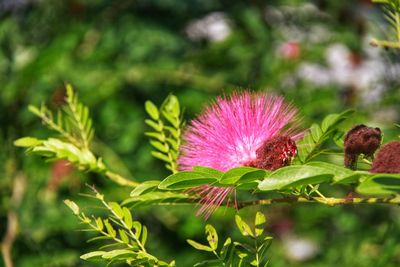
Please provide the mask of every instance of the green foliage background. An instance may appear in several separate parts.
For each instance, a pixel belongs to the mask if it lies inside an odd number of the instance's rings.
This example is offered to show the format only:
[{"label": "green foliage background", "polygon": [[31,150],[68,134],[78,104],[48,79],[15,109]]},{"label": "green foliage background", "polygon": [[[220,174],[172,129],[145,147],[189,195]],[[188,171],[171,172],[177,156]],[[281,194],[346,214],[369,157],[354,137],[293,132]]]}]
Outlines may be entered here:
[{"label": "green foliage background", "polygon": [[[96,184],[111,199],[118,201],[127,196],[130,190],[117,187],[98,176],[72,172],[55,188],[49,186],[54,176],[52,163],[44,164],[40,158],[28,157],[11,145],[14,139],[28,135],[41,137],[46,134],[40,124],[27,109],[27,105],[47,102],[50,107],[58,107],[62,101],[64,81],[71,82],[77,90],[81,100],[91,108],[96,134],[94,149],[112,167],[126,176],[141,181],[164,178],[168,174],[161,162],[150,156],[151,147],[143,133],[149,129],[144,123],[145,115],[144,102],[148,99],[158,104],[171,92],[178,96],[185,111],[185,118],[190,119],[215,96],[241,88],[276,91],[299,106],[305,127],[332,112],[341,112],[348,107],[358,110],[351,123],[364,123],[381,127],[385,133],[385,141],[398,137],[393,124],[399,121],[400,90],[395,80],[382,80],[388,87],[377,101],[370,103],[363,101],[360,90],[333,83],[321,86],[299,79],[291,78],[303,61],[326,64],[325,53],[328,46],[335,43],[341,43],[349,47],[354,57],[362,61],[367,57],[363,47],[363,38],[367,35],[381,35],[384,28],[378,8],[365,1],[310,1],[294,0],[256,1],[179,0],[93,1],[89,0],[43,1],[16,1],[4,0],[0,6],[0,237],[4,235],[7,223],[7,211],[14,205],[10,200],[15,176],[24,176],[26,189],[21,205],[16,208],[21,223],[13,250],[15,266],[87,266],[78,256],[91,249],[85,242],[89,234],[75,231],[78,227],[75,219],[61,201],[68,197],[86,203],[86,198],[79,198],[78,193],[86,191],[84,183]],[[398,266],[400,262],[400,213],[398,207],[340,207],[299,205],[295,206],[281,205],[265,208],[272,236],[276,237],[271,248],[271,266]],[[136,215],[149,229],[149,249],[162,258],[168,260],[176,259],[178,266],[189,266],[205,257],[186,245],[185,238],[201,240],[205,222],[194,215],[192,207],[152,207],[136,210]],[[230,21],[231,33],[226,39],[216,42],[204,39],[197,41],[190,40],[184,31],[188,24],[215,11],[224,12]],[[297,237],[312,240],[319,248],[317,255],[306,262],[291,260],[285,251],[283,231]],[[301,52],[298,58],[290,60],[281,56],[278,47],[283,43],[297,38],[288,38],[287,31],[293,28],[308,35],[299,41]],[[217,229],[220,235],[235,235],[234,211],[221,209],[210,221]],[[328,37],[318,42],[312,42],[311,28],[316,25],[323,27]],[[382,51],[382,56],[388,68],[397,64],[399,54],[389,51]],[[385,111],[395,112],[394,122],[375,115]],[[271,11],[281,10],[284,20],[271,16]],[[255,209],[243,209],[243,215],[253,217]],[[310,4],[317,8],[310,11]]]}]

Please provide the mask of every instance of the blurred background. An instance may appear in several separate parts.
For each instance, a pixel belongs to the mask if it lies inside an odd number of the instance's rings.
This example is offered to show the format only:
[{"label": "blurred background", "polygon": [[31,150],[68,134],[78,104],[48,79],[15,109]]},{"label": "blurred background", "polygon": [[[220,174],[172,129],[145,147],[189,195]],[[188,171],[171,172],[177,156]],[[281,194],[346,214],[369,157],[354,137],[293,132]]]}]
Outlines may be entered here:
[{"label": "blurred background", "polygon": [[[12,146],[13,140],[26,135],[43,137],[49,134],[27,109],[28,104],[46,103],[55,109],[63,102],[65,81],[72,83],[78,92],[80,99],[90,107],[96,131],[96,138],[93,148],[114,169],[126,176],[139,181],[161,179],[167,175],[162,163],[150,156],[151,148],[144,134],[144,101],[149,99],[158,104],[171,92],[177,95],[185,109],[185,118],[189,120],[217,95],[245,88],[280,93],[299,107],[305,128],[330,113],[352,108],[358,111],[346,127],[359,123],[381,128],[385,132],[384,141],[396,138],[399,132],[393,124],[399,122],[400,110],[400,62],[398,53],[368,46],[371,37],[386,38],[387,27],[379,7],[366,0],[339,1],[309,0],[232,1],[224,0],[137,0],[127,1],[85,0],[0,0],[0,240],[14,240],[11,256],[15,267],[44,266],[104,266],[80,261],[79,255],[95,249],[95,244],[85,243],[92,234],[78,231],[80,225],[61,200],[69,197],[85,206],[91,205],[79,193],[86,192],[85,183],[93,183],[112,200],[120,200],[128,196],[130,190],[118,187],[99,176],[78,172],[62,162],[45,163],[42,159],[25,155],[22,150]],[[269,231],[275,238],[270,253],[271,266],[355,266],[400,266],[400,207],[371,206],[355,207],[329,207],[314,205],[278,205],[262,208],[269,220]],[[149,250],[160,258],[167,260],[176,259],[178,266],[189,266],[208,257],[186,245],[186,238],[202,241],[205,222],[193,214],[193,207],[149,207],[134,210],[133,214],[149,228]],[[240,238],[233,222],[234,211],[221,209],[208,221],[216,227],[222,237],[229,235]],[[18,222],[19,226],[13,237],[6,234],[10,222]],[[240,211],[245,218],[253,218],[256,208],[250,208]],[[346,193],[350,188],[338,188],[336,193]]]}]

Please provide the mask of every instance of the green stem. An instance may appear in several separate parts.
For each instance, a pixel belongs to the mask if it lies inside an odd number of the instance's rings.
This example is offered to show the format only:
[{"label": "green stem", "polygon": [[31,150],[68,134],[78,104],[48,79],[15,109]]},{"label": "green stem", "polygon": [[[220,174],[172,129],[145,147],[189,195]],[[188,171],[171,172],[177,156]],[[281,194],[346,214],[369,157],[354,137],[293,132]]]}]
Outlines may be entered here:
[{"label": "green stem", "polygon": [[316,190],[314,186],[310,184],[309,187],[311,187],[312,191],[313,189],[315,193],[321,197],[321,198],[326,199],[326,198],[317,188]]},{"label": "green stem", "polygon": [[49,127],[51,129],[59,133],[70,142],[75,145],[75,146],[80,147],[80,142],[75,138],[63,129],[53,122],[51,118],[49,118],[46,114],[42,112],[43,113],[33,113],[36,115],[40,117],[43,123]]},{"label": "green stem", "polygon": [[256,266],[259,267],[260,262],[259,261],[258,249],[257,238],[254,239],[255,243],[255,247],[256,261]]},{"label": "green stem", "polygon": [[121,244],[123,244],[127,246],[132,249],[134,248],[131,244],[127,243],[126,243],[122,240],[116,237],[116,236],[114,237],[108,233],[102,230],[98,230],[100,229],[95,225],[91,224],[90,222],[86,221],[84,217],[80,217],[82,216],[80,214],[78,217],[81,221],[81,222],[85,223],[91,227],[93,229],[97,231],[103,235],[108,237]]},{"label": "green stem", "polygon": [[118,174],[112,172],[108,170],[103,174],[106,176],[111,180],[118,184],[122,186],[135,187],[140,183],[136,182],[127,179]]},{"label": "green stem", "polygon": [[391,48],[400,49],[400,41],[397,42],[389,41],[382,40],[372,39],[370,42],[371,45],[374,46],[385,48]]},{"label": "green stem", "polygon": [[144,246],[140,241],[135,235],[132,231],[126,224],[124,220],[120,218],[108,204],[102,199],[100,199],[104,206],[119,220],[122,225],[129,233],[129,234],[135,241],[138,245],[141,250],[146,253],[148,253],[147,252]]}]

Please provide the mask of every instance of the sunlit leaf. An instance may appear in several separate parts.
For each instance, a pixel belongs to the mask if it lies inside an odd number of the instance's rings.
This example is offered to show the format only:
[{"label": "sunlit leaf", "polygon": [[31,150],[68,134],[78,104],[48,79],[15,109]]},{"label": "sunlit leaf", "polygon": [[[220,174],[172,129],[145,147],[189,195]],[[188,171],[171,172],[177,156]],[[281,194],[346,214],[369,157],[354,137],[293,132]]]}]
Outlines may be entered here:
[{"label": "sunlit leaf", "polygon": [[130,194],[131,197],[134,197],[139,196],[152,190],[156,188],[157,188],[161,181],[157,180],[149,180],[151,181],[146,181],[138,185]]},{"label": "sunlit leaf", "polygon": [[316,184],[324,182],[329,182],[333,178],[333,174],[323,168],[313,166],[301,165],[294,165],[290,166],[284,167],[273,172],[262,181],[259,184],[259,189],[262,191],[268,191],[284,189],[304,185],[312,184]]},{"label": "sunlit leaf", "polygon": [[366,179],[358,185],[356,189],[358,193],[366,195],[392,195],[400,193],[400,174],[378,174],[371,176]]},{"label": "sunlit leaf", "polygon": [[218,247],[218,235],[215,229],[212,225],[208,224],[207,224],[205,228],[206,235],[210,246],[213,250],[216,250]]},{"label": "sunlit leaf", "polygon": [[25,138],[21,138],[14,141],[14,145],[20,147],[33,147],[39,145],[40,145],[44,142],[43,141],[33,137],[23,137]]},{"label": "sunlit leaf", "polygon": [[145,104],[145,109],[146,111],[153,120],[158,120],[160,115],[158,109],[154,104],[154,103],[150,101],[146,101]]},{"label": "sunlit leaf", "polygon": [[249,167],[238,167],[231,169],[223,174],[222,178],[219,181],[220,184],[234,184],[240,180],[244,175],[253,172],[258,172],[256,173],[260,175],[260,180],[261,178],[262,180],[264,171],[255,168]]},{"label": "sunlit leaf", "polygon": [[64,199],[64,202],[72,211],[75,215],[79,215],[80,210],[78,205],[74,202],[70,200],[66,199],[65,201]]},{"label": "sunlit leaf", "polygon": [[187,242],[193,247],[198,250],[207,251],[211,252],[212,251],[214,250],[211,247],[204,245],[192,240],[188,239],[187,238]]},{"label": "sunlit leaf", "polygon": [[107,252],[105,251],[93,251],[88,253],[87,253],[80,256],[81,259],[86,260],[101,260],[103,255]]},{"label": "sunlit leaf", "polygon": [[160,189],[178,190],[192,188],[196,186],[213,183],[217,181],[217,179],[213,177],[210,177],[210,174],[206,173],[190,171],[182,171],[169,176],[160,183],[158,187]]},{"label": "sunlit leaf", "polygon": [[264,214],[258,211],[256,214],[255,219],[255,234],[256,236],[260,236],[263,233],[264,229],[264,225],[266,221],[266,218]]},{"label": "sunlit leaf", "polygon": [[242,234],[242,235],[246,236],[250,235],[250,236],[254,237],[254,235],[251,229],[247,223],[242,220],[242,219],[239,215],[235,215],[235,221],[238,228]]}]

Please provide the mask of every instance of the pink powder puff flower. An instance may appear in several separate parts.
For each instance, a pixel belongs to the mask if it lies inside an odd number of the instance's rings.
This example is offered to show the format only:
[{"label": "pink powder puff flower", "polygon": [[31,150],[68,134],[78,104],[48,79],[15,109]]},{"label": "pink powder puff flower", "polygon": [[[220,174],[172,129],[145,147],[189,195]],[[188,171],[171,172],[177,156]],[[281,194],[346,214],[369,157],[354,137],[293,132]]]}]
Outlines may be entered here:
[{"label": "pink powder puff flower", "polygon": [[[199,116],[190,123],[183,137],[184,143],[181,147],[181,154],[178,160],[180,170],[189,170],[194,166],[208,166],[223,171],[240,166],[249,166],[272,170],[288,165],[297,152],[295,141],[300,137],[301,133],[294,134],[297,129],[296,120],[297,110],[292,105],[285,103],[283,97],[265,93],[254,93],[246,92],[237,92],[228,97],[220,97],[203,111]],[[195,193],[201,198],[199,204],[203,205],[198,212],[208,218],[215,209],[223,203],[224,199],[235,191],[233,187],[218,187],[210,185],[204,185],[189,190]]]}]

